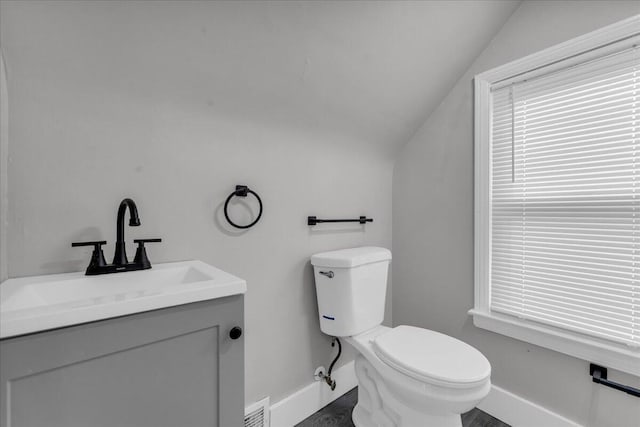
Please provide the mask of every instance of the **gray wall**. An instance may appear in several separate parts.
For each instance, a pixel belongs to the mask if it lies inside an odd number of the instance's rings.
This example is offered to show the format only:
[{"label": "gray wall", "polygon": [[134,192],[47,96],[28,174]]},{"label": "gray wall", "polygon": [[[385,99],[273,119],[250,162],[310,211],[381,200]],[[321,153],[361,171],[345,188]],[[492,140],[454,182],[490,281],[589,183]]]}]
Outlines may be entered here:
[{"label": "gray wall", "polygon": [[[110,258],[115,232],[115,214],[118,202],[128,195],[138,203],[143,227],[126,230],[129,241],[137,236],[162,237],[165,241],[148,249],[152,262],[197,258],[247,279],[247,402],[269,394],[274,401],[310,382],[315,366],[329,364],[332,348],[319,330],[309,255],[313,252],[360,245],[391,246],[392,172],[395,155],[515,8],[518,1],[379,2],[199,1],[106,1],[0,1],[0,37],[8,71],[9,123],[2,123],[4,149],[10,139],[8,156],[4,155],[0,183],[12,182],[0,206],[8,210],[8,227],[0,227],[10,252],[0,251],[0,273],[13,277],[84,270],[91,250],[70,248],[71,241],[107,239],[106,255]],[[260,223],[248,232],[238,232],[226,225],[220,210],[224,199],[238,183],[249,185],[262,195],[266,210]],[[368,214],[376,221],[366,226],[321,226],[312,230],[304,224],[307,214],[332,217]],[[251,220],[246,200],[231,207],[238,222]],[[387,298],[387,323],[391,317],[391,298]]]},{"label": "gray wall", "polygon": [[[475,328],[467,312],[473,305],[473,170],[472,79],[475,74],[625,18],[640,12],[640,2],[577,2],[567,1],[547,2],[527,1],[520,6],[485,50],[426,121],[421,129],[402,151],[395,165],[393,186],[394,324],[410,324],[437,330],[460,338],[479,348],[491,361],[493,368],[492,380],[495,384],[585,425],[600,426],[627,426],[638,425],[640,406],[637,399],[622,393],[594,385],[590,381],[587,362],[493,333]],[[639,386],[640,379],[613,371],[610,378]]]},{"label": "gray wall", "polygon": [[[216,56],[198,58],[188,49],[209,41],[211,50],[226,48],[214,37],[203,42],[197,8],[188,17],[166,5],[143,9],[145,1],[126,11],[101,3],[102,10],[90,9],[90,3],[3,3],[1,27],[11,101],[10,106],[9,271],[11,277],[84,270],[90,258],[90,250],[69,247],[72,241],[108,239],[105,254],[111,261],[118,203],[126,195],[136,200],[143,226],[125,230],[128,242],[137,237],[163,237],[163,243],[149,246],[148,253],[153,263],[197,258],[246,279],[246,398],[248,403],[269,394],[276,401],[311,381],[316,365],[328,365],[333,353],[329,340],[320,333],[309,256],[316,252],[360,245],[391,246],[391,213],[392,157],[381,149],[363,150],[367,142],[343,133],[312,126],[301,128],[286,119],[256,121],[250,96],[258,83],[247,80],[245,91],[236,93],[236,107],[247,109],[230,114],[222,104],[226,81],[212,71],[218,69]],[[250,231],[238,232],[226,225],[220,207],[236,184],[247,184],[262,196],[265,208],[262,220]],[[337,217],[367,214],[376,220],[369,225],[308,228],[305,216]],[[240,224],[252,217],[241,203],[235,203],[231,213]],[[259,55],[260,39],[249,40],[246,55]],[[273,110],[282,109],[283,99],[273,95]],[[218,21],[233,21],[233,15],[211,15]],[[298,81],[291,80],[292,90],[298,90]],[[242,84],[230,74],[229,83]],[[227,27],[229,41],[235,32]],[[219,28],[209,22],[209,31]],[[238,65],[248,59],[238,56]],[[202,73],[211,69],[211,79]],[[128,245],[130,258],[135,247]],[[276,78],[265,72],[264,79]]]},{"label": "gray wall", "polygon": [[[10,163],[0,181],[12,183],[1,206],[8,211],[8,262],[0,261],[10,277],[84,270],[91,250],[70,248],[71,241],[107,239],[106,255],[110,258],[115,232],[115,215],[118,202],[128,195],[138,203],[143,227],[127,229],[128,241],[139,236],[162,237],[164,241],[147,249],[153,262],[198,258],[247,279],[247,402],[269,394],[274,401],[310,382],[315,366],[329,364],[332,348],[319,330],[309,255],[318,251],[361,245],[391,246],[392,170],[395,155],[519,3],[515,1],[381,2],[111,1],[1,1],[0,36],[8,72]],[[265,216],[254,229],[240,233],[226,225],[220,210],[224,200],[237,183],[250,185],[264,198]],[[304,224],[307,215],[338,217],[367,214],[376,220],[366,226],[320,226],[312,230]],[[251,219],[244,203],[233,203],[233,216],[242,223]],[[391,317],[391,298],[387,298],[387,323]]]},{"label": "gray wall", "polygon": [[8,188],[8,97],[6,81],[6,72],[4,64],[4,59],[0,48],[0,283],[8,277],[7,248],[7,242]]},{"label": "gray wall", "polygon": [[[478,72],[638,12],[633,2],[525,3],[400,155],[392,177],[395,146],[412,128],[415,114],[427,111],[458,73],[514,7],[498,1],[485,10],[471,2],[434,8],[459,19],[448,21],[425,8],[419,16],[411,2],[389,11],[390,3],[367,3],[366,20],[359,2],[340,7],[335,3],[191,3],[190,9],[164,3],[145,8],[143,3],[2,3],[0,27],[11,101],[8,133],[10,166],[0,165],[0,184],[10,181],[9,205],[9,260],[0,264],[11,277],[83,270],[91,251],[68,247],[73,240],[109,239],[106,254],[110,258],[115,232],[115,213],[119,200],[128,195],[138,202],[143,227],[127,229],[127,237],[162,237],[165,241],[148,249],[153,262],[199,258],[248,280],[246,300],[247,402],[269,394],[275,401],[309,382],[314,368],[331,360],[329,342],[319,330],[309,255],[317,251],[367,244],[391,246],[392,181],[393,177],[394,241],[395,323],[410,323],[441,330],[478,345],[493,361],[495,383],[581,421],[592,401],[598,414],[617,410],[622,421],[631,419],[632,398],[605,389],[595,396],[584,372],[587,363],[474,328],[465,311],[472,306],[472,198],[471,77]],[[253,230],[239,233],[225,225],[219,209],[236,183],[246,183],[260,193],[266,206],[263,219]],[[363,213],[376,219],[365,228],[344,226],[309,229],[304,222],[306,215],[339,216]],[[455,40],[455,67],[436,70],[450,52],[443,40]],[[240,223],[251,216],[241,203],[232,207]],[[540,380],[542,368],[555,374],[550,390]],[[354,24],[413,30],[386,33]],[[388,18],[402,16],[410,25],[390,25]],[[336,24],[327,30],[323,24],[337,16]],[[308,23],[314,30],[313,38],[303,31]],[[614,379],[633,380],[613,372]],[[345,46],[359,51],[352,57]],[[449,22],[467,29],[458,31]]]}]

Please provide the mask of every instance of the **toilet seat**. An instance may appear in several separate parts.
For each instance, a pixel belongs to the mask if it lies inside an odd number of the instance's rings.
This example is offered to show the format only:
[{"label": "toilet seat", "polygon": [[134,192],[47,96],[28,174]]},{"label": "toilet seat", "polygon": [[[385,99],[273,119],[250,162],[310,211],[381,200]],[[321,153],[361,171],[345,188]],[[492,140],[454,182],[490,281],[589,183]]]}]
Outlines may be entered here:
[{"label": "toilet seat", "polygon": [[413,378],[423,382],[453,388],[460,388],[473,387],[486,382],[490,375],[491,369],[489,362],[480,352],[471,346],[461,341],[451,337],[431,330],[403,325],[393,328],[382,334],[376,336],[372,341],[372,346],[375,353],[383,362],[395,369]]}]

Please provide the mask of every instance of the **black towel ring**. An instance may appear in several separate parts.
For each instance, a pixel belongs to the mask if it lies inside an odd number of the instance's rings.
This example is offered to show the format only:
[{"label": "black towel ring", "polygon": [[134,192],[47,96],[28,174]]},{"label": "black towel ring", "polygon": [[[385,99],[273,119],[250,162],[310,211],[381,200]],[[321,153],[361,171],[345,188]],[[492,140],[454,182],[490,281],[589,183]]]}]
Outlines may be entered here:
[{"label": "black towel ring", "polygon": [[[263,205],[261,199],[258,194],[251,190],[245,185],[236,185],[236,190],[229,195],[226,200],[224,206],[224,213],[225,217],[229,224],[236,228],[243,229],[247,229],[253,226],[260,220],[263,210]],[[251,223],[247,225],[238,225],[233,222],[230,218],[228,214],[228,205],[233,196],[246,197],[248,193],[250,193],[255,196],[259,204],[259,212],[255,220]]]}]

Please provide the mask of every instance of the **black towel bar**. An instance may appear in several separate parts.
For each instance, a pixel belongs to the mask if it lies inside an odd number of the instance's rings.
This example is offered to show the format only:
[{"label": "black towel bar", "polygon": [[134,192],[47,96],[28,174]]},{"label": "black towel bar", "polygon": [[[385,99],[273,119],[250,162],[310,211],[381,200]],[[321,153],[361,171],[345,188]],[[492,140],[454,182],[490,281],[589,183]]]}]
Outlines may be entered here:
[{"label": "black towel bar", "polygon": [[596,365],[592,363],[590,366],[590,373],[593,382],[621,391],[636,397],[640,397],[640,389],[629,386],[611,381],[607,379],[607,368],[600,366]]},{"label": "black towel bar", "polygon": [[308,220],[307,222],[309,226],[313,226],[320,223],[328,223],[351,222],[356,222],[361,224],[365,224],[367,222],[373,222],[373,218],[366,218],[366,216],[361,216],[357,219],[319,219],[315,216],[308,216]]}]

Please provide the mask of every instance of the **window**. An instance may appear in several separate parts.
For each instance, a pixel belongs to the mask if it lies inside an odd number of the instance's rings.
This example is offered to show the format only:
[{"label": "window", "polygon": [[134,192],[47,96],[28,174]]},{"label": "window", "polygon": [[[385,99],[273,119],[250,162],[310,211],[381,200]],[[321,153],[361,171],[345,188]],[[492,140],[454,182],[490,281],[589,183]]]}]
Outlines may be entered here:
[{"label": "window", "polygon": [[640,15],[630,19],[480,75],[476,77],[476,299],[472,313],[477,326],[629,372],[640,376],[640,54],[639,41]]}]

